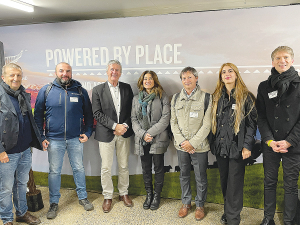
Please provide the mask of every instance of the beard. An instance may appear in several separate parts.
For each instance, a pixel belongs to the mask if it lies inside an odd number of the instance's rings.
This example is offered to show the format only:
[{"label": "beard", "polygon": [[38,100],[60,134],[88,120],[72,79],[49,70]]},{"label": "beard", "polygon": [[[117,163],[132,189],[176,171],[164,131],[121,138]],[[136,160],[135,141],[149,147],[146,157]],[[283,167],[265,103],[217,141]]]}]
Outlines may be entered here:
[{"label": "beard", "polygon": [[63,78],[58,78],[61,83],[61,84],[65,85],[69,85],[72,79],[73,78],[69,78],[66,80],[61,79]]}]

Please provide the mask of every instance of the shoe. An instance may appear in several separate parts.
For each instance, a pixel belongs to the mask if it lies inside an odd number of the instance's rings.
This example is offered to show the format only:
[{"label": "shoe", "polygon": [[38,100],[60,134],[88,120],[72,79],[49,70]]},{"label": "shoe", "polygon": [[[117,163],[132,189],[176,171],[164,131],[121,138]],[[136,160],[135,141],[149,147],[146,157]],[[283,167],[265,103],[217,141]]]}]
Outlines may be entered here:
[{"label": "shoe", "polygon": [[129,197],[128,195],[122,195],[124,196],[119,196],[119,200],[124,202],[124,205],[128,207],[132,207],[133,205],[132,201]]},{"label": "shoe", "polygon": [[275,223],[273,219],[271,219],[271,220],[265,217],[264,218],[261,224],[259,225],[275,225]]},{"label": "shoe", "polygon": [[16,222],[22,222],[32,225],[39,224],[41,223],[40,219],[39,219],[32,215],[27,211],[24,215],[25,216],[19,217],[17,216],[16,218]]},{"label": "shoe", "polygon": [[104,213],[106,213],[110,212],[112,203],[112,199],[104,199],[104,201],[102,207]]},{"label": "shoe", "polygon": [[183,217],[187,216],[188,212],[191,208],[191,204],[183,204],[179,211],[178,216],[181,218],[185,218]]},{"label": "shoe", "polygon": [[54,219],[57,215],[58,208],[58,204],[56,203],[51,203],[50,207],[47,213],[47,219]]},{"label": "shoe", "polygon": [[227,224],[227,218],[225,213],[224,213],[221,218],[220,221],[222,224]]},{"label": "shoe", "polygon": [[8,222],[3,225],[13,225],[13,222]]},{"label": "shoe", "polygon": [[160,193],[154,192],[154,195],[153,200],[150,207],[151,210],[157,210],[159,207],[161,196],[160,198]]},{"label": "shoe", "polygon": [[79,199],[79,204],[85,207],[83,208],[87,211],[95,210],[94,209],[94,205],[93,207],[92,202],[91,204],[87,198],[84,199],[80,200]]},{"label": "shoe", "polygon": [[145,210],[149,209],[153,199],[153,195],[152,190],[151,192],[147,192],[146,199],[144,203],[143,202],[143,207]]},{"label": "shoe", "polygon": [[195,218],[198,222],[199,221],[203,219],[205,215],[204,208],[205,207],[196,207]]}]

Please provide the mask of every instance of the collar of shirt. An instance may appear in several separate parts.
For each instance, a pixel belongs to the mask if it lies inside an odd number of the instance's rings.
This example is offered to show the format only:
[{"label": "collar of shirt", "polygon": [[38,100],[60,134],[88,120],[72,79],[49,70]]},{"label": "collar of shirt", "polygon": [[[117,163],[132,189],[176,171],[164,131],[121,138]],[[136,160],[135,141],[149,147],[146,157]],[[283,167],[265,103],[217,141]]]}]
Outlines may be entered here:
[{"label": "collar of shirt", "polygon": [[107,81],[109,88],[119,88],[119,81],[118,84],[115,86],[114,86],[108,81]]},{"label": "collar of shirt", "polygon": [[184,88],[183,89],[185,94],[187,98],[187,100],[188,100],[193,96],[197,89],[198,89],[199,85],[196,85],[196,86],[193,90],[189,96]]}]

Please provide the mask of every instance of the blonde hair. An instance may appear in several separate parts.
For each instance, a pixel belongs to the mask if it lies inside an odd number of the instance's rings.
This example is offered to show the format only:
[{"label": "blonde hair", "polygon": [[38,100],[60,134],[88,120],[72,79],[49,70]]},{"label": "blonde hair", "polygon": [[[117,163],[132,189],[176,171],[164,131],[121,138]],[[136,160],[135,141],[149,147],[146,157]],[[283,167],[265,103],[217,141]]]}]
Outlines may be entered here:
[{"label": "blonde hair", "polygon": [[222,91],[225,85],[223,81],[222,80],[222,71],[225,66],[228,66],[232,68],[236,74],[237,78],[235,84],[235,89],[233,94],[234,100],[235,98],[236,103],[234,111],[234,131],[235,135],[237,135],[240,129],[240,125],[242,120],[246,117],[244,109],[246,100],[248,96],[249,96],[252,102],[250,113],[253,108],[254,108],[255,102],[255,98],[253,94],[248,90],[245,84],[242,79],[238,69],[235,64],[229,63],[224,63],[221,67],[219,71],[219,79],[218,79],[216,88],[213,94],[212,116],[212,133],[216,135],[217,123],[217,115],[218,101],[219,101],[222,94]]},{"label": "blonde hair", "polygon": [[287,46],[281,46],[277,47],[271,54],[271,58],[273,62],[275,57],[275,56],[277,53],[278,52],[285,52],[289,54],[290,54],[291,58],[294,59],[294,56],[293,49]]},{"label": "blonde hair", "polygon": [[145,70],[141,75],[138,80],[137,86],[140,91],[143,91],[145,89],[143,85],[144,76],[147,74],[150,74],[154,81],[154,85],[151,91],[151,93],[155,92],[155,94],[161,98],[162,96],[163,91],[164,91],[158,79],[158,78],[157,74],[153,71],[149,70]]}]

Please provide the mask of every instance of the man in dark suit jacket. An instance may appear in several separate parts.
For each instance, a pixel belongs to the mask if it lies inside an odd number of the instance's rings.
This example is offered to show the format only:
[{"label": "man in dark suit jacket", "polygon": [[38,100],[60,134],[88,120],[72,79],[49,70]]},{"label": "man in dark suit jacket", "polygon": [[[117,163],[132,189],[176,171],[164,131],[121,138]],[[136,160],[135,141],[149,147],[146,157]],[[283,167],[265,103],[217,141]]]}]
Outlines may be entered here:
[{"label": "man in dark suit jacket", "polygon": [[122,67],[119,61],[115,60],[110,60],[107,66],[108,81],[93,88],[92,101],[93,115],[97,122],[95,134],[95,139],[99,141],[100,155],[102,160],[101,175],[101,180],[104,198],[104,201],[102,207],[104,212],[110,212],[114,188],[111,176],[111,170],[113,162],[114,149],[116,149],[119,173],[118,182],[119,200],[124,201],[125,206],[129,207],[133,206],[132,202],[128,195],[129,177],[128,162],[130,143],[130,137],[133,133],[131,125],[131,110],[133,94],[130,85],[119,81],[119,79],[122,73]]}]

